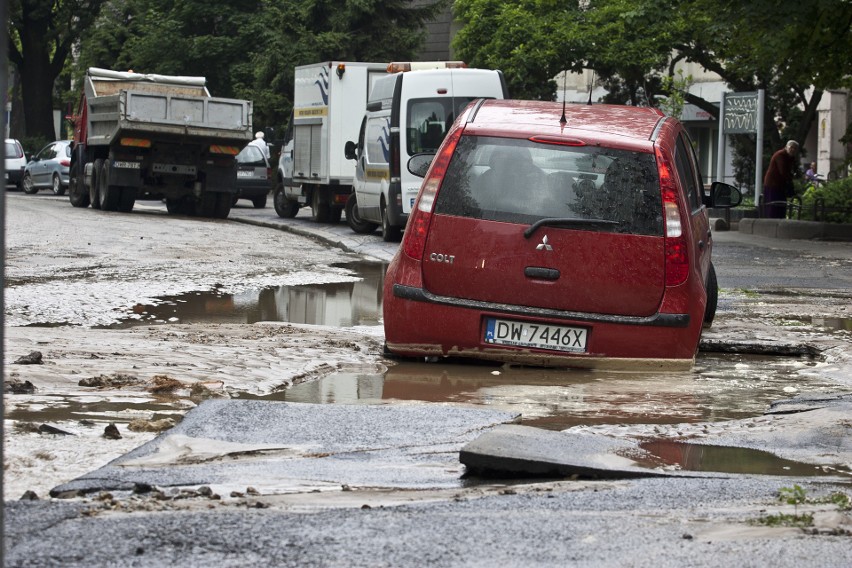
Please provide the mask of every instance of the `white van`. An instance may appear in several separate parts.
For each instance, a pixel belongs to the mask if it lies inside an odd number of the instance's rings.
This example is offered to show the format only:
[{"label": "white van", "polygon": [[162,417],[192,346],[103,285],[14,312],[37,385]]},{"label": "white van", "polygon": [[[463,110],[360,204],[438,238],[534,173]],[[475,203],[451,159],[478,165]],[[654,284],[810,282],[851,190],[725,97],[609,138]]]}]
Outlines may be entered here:
[{"label": "white van", "polygon": [[503,72],[495,70],[469,69],[459,62],[404,64],[391,63],[388,67],[389,75],[376,79],[367,103],[367,111],[362,122],[357,143],[347,142],[346,158],[356,160],[354,190],[346,204],[346,221],[356,233],[369,233],[381,226],[384,241],[398,241],[423,180],[407,171],[406,165],[410,157],[419,153],[435,153],[457,115],[472,101],[481,98],[509,98]]}]

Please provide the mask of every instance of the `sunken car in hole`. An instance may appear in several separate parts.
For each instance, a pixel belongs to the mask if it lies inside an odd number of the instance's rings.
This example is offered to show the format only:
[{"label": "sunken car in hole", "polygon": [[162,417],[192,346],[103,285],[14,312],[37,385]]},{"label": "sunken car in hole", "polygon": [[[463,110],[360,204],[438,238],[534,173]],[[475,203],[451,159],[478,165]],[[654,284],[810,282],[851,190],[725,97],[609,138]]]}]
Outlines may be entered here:
[{"label": "sunken car in hole", "polygon": [[654,109],[608,105],[567,105],[538,101],[477,100],[460,115],[435,155],[412,156],[408,170],[425,176],[401,244],[385,278],[383,306],[387,355],[406,357],[464,357],[543,366],[680,368],[692,366],[702,329],[713,321],[718,290],[711,260],[712,238],[707,207],[733,207],[742,199],[734,187],[716,182],[706,195],[692,144],[681,122]]}]

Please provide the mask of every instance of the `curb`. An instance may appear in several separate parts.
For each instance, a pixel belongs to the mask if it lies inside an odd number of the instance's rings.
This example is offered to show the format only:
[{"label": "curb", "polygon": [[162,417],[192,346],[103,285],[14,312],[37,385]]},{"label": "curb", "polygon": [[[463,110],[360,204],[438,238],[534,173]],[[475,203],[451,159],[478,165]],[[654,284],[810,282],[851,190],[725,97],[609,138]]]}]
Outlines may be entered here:
[{"label": "curb", "polygon": [[819,240],[852,242],[852,224],[827,223],[784,219],[765,219],[743,218],[738,223],[738,232],[771,238],[786,239]]}]

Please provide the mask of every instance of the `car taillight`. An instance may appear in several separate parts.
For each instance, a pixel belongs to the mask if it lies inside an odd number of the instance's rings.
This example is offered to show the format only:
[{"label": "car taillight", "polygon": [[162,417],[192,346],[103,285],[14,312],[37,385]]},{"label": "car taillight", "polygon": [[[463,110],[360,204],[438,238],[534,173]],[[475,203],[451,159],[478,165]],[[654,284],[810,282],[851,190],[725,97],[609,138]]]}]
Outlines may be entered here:
[{"label": "car taillight", "polygon": [[686,281],[689,270],[689,256],[686,238],[683,233],[682,222],[677,199],[678,191],[672,167],[668,160],[658,148],[656,154],[663,202],[665,226],[665,286],[676,286]]},{"label": "car taillight", "polygon": [[448,135],[432,163],[422,186],[407,226],[403,243],[403,252],[408,256],[416,260],[422,260],[431,219],[432,212],[437,195],[444,178],[453,153],[464,128],[457,128]]},{"label": "car taillight", "polygon": [[66,159],[61,159],[59,162],[61,166],[66,167],[70,167],[70,159],[64,158]]}]

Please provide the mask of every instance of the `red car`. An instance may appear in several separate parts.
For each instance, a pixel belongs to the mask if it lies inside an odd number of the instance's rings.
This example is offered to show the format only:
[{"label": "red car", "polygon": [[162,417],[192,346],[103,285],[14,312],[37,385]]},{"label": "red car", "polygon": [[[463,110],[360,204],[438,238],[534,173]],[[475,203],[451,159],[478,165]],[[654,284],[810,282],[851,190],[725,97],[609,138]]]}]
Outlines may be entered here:
[{"label": "red car", "polygon": [[405,357],[470,357],[526,365],[593,367],[690,367],[704,326],[712,322],[718,289],[711,261],[712,239],[706,206],[732,207],[742,199],[736,187],[716,182],[706,196],[692,145],[680,122],[651,108],[604,105],[567,105],[537,101],[477,100],[467,107],[448,133],[436,155],[412,156],[408,170],[425,176],[399,250],[388,269],[384,284],[383,312],[387,354]]}]

